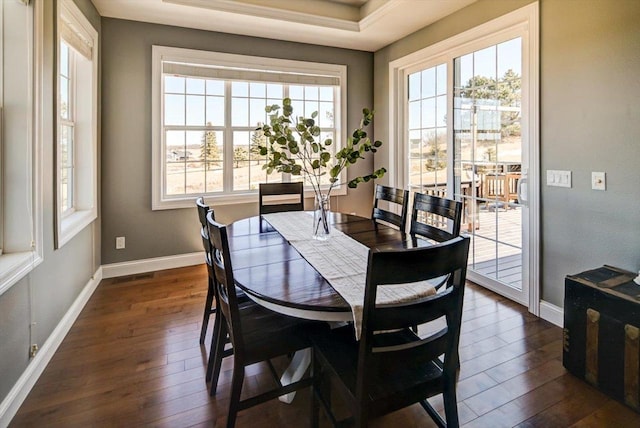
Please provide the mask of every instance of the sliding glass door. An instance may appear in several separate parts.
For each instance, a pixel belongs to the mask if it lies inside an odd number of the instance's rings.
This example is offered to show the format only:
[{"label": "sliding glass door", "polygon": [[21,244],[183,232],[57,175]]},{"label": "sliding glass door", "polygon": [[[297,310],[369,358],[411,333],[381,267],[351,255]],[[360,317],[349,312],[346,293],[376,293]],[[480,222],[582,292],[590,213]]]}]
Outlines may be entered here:
[{"label": "sliding glass door", "polygon": [[537,9],[531,6],[478,28],[390,63],[392,96],[398,102],[392,115],[398,123],[392,134],[398,140],[388,156],[399,172],[394,183],[411,191],[458,199],[463,202],[464,210],[462,232],[472,237],[468,278],[477,283],[525,305],[536,314],[539,310],[538,259],[539,246],[538,193],[539,150],[538,146],[537,47]]}]

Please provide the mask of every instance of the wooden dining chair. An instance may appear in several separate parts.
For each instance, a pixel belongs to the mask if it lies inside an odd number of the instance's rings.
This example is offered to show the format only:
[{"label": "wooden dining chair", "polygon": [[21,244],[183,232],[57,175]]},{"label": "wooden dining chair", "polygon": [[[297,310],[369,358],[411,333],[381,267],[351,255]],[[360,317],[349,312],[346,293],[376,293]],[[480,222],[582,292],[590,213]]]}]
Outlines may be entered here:
[{"label": "wooden dining chair", "polygon": [[208,277],[208,286],[201,329],[199,343],[203,345],[211,315],[216,313],[216,308],[214,300],[214,291],[212,269],[210,256],[211,252],[208,234],[208,229],[206,216],[210,211],[212,216],[215,220],[215,212],[204,202],[204,198],[200,197],[195,200],[196,202],[198,216],[201,226],[200,232],[205,252],[205,263],[209,272]]},{"label": "wooden dining chair", "polygon": [[[369,251],[361,340],[356,342],[352,325],[314,336],[314,382],[311,418],[313,427],[318,425],[320,403],[334,426],[354,421],[356,427],[367,426],[367,421],[416,403],[420,404],[439,426],[458,427],[456,380],[459,363],[458,349],[469,244],[469,237],[458,237],[453,240],[427,247],[396,251]],[[421,281],[449,274],[453,279],[442,292],[419,300],[387,305],[376,305],[378,288]],[[332,411],[330,375],[352,414],[347,420],[338,421]],[[420,337],[411,330],[411,326],[429,322],[443,322],[447,325],[427,337]],[[426,399],[442,392],[446,421],[433,408]]]},{"label": "wooden dining chair", "polygon": [[[291,182],[287,183],[259,183],[259,215],[264,214],[289,211],[304,211],[304,191],[302,182]],[[285,201],[277,197],[286,197]]]},{"label": "wooden dining chair", "polygon": [[459,236],[461,227],[462,211],[462,202],[425,194],[415,192],[411,216],[410,231],[410,235],[418,235],[439,242],[443,242]]},{"label": "wooden dining chair", "polygon": [[[372,219],[385,222],[393,225],[403,232],[406,230],[406,225],[409,197],[409,191],[390,187],[378,184],[375,189],[374,196],[374,200],[372,214]],[[398,214],[392,211],[383,209],[379,205],[379,201],[386,201],[392,206],[394,205],[399,206],[401,214]]]},{"label": "wooden dining chair", "polygon": [[[311,385],[313,378],[307,377],[287,385],[282,385],[270,360],[279,356],[288,355],[311,346],[310,336],[327,327],[325,323],[304,320],[279,314],[256,304],[243,306],[239,304],[237,296],[226,227],[216,222],[210,214],[207,218],[209,229],[209,238],[211,243],[213,268],[216,280],[216,295],[219,309],[222,313],[219,333],[215,347],[215,354],[224,350],[224,337],[229,334],[234,351],[231,393],[227,423],[227,427],[234,427],[238,412],[242,410]],[[241,395],[246,366],[260,362],[267,363],[274,378],[276,386],[268,391],[242,400]],[[218,379],[222,360],[216,360],[213,371],[213,378]],[[216,383],[212,383],[210,392],[213,396],[216,392]]]}]

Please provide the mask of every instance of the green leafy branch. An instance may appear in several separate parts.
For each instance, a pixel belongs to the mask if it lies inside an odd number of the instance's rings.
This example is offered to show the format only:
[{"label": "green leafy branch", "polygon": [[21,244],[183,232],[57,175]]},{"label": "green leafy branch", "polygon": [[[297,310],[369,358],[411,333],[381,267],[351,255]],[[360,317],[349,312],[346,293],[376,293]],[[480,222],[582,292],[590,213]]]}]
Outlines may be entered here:
[{"label": "green leafy branch", "polygon": [[[321,129],[316,123],[318,112],[313,112],[310,118],[293,116],[293,109],[290,98],[284,98],[282,108],[276,104],[268,106],[264,109],[269,113],[270,124],[265,124],[260,128],[266,138],[265,144],[259,146],[260,154],[267,157],[267,162],[263,167],[269,175],[274,171],[296,175],[305,174],[317,194],[321,194],[321,180],[328,172],[330,185],[326,195],[329,196],[332,189],[338,185],[342,171],[361,160],[367,152],[375,153],[382,144],[382,141],[371,141],[364,128],[372,122],[374,112],[365,107],[360,125],[347,140],[346,145],[333,155],[331,150],[332,138],[321,139]],[[356,188],[358,184],[382,177],[386,172],[386,168],[380,168],[369,174],[357,177],[348,182],[348,188]]]}]

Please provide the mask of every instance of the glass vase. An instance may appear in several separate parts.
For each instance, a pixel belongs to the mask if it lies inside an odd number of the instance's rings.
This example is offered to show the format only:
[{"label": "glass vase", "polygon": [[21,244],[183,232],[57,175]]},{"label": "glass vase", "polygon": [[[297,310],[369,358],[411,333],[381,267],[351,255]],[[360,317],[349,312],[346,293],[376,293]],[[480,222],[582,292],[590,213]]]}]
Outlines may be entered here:
[{"label": "glass vase", "polygon": [[313,238],[317,240],[325,240],[329,238],[330,234],[330,224],[329,220],[330,206],[330,198],[324,194],[316,194],[314,199]]}]

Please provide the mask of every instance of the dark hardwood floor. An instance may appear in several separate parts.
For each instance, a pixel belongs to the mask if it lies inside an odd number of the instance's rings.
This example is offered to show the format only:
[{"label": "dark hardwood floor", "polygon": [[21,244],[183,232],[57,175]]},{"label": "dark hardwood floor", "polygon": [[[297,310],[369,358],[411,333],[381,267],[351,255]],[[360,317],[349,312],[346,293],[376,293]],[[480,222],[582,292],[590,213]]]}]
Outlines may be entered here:
[{"label": "dark hardwood floor", "polygon": [[[203,265],[107,280],[101,283],[10,425],[16,427],[160,426],[177,427],[223,425],[226,418],[230,381],[230,358],[224,361],[217,397],[209,397],[204,379],[209,340],[203,348],[197,343],[206,289],[206,271]],[[561,365],[562,329],[529,314],[520,306],[470,283],[466,292],[460,349],[461,363],[458,395],[461,424],[471,427],[640,427],[640,415],[567,373]],[[237,427],[308,426],[309,391],[302,391],[290,405],[274,401],[240,412]],[[416,405],[375,421],[374,427],[429,427],[434,425],[421,408]],[[255,392],[271,380],[267,366],[250,366],[245,382],[245,393]],[[441,398],[435,397],[432,402],[441,410]],[[281,368],[288,362],[279,361]]]}]

